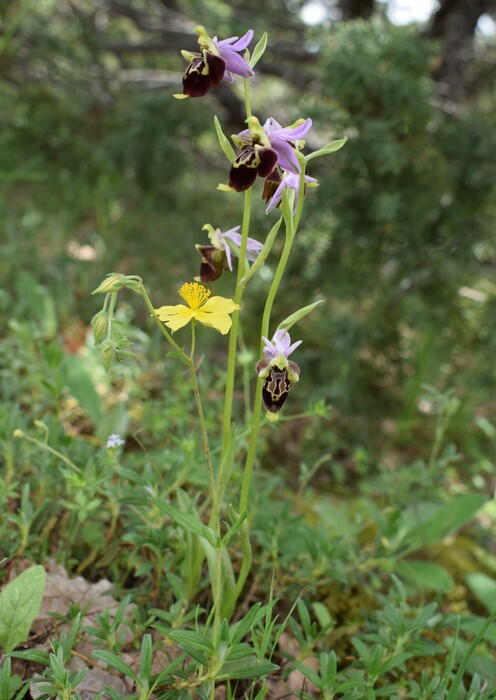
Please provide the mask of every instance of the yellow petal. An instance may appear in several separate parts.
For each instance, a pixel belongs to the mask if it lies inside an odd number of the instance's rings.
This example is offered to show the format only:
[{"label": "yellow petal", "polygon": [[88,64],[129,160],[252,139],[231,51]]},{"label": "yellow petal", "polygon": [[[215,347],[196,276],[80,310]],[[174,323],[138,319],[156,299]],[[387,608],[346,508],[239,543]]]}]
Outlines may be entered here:
[{"label": "yellow petal", "polygon": [[195,315],[195,311],[181,304],[179,305],[175,305],[163,306],[155,310],[159,319],[165,323],[170,329],[174,331],[186,325]]},{"label": "yellow petal", "polygon": [[221,312],[204,312],[202,308],[196,311],[196,319],[203,324],[214,328],[222,334],[227,334],[231,327],[232,323],[231,317],[227,313]]},{"label": "yellow petal", "polygon": [[233,300],[220,296],[215,296],[209,298],[201,307],[201,312],[212,312],[231,313],[235,310],[241,308]]}]

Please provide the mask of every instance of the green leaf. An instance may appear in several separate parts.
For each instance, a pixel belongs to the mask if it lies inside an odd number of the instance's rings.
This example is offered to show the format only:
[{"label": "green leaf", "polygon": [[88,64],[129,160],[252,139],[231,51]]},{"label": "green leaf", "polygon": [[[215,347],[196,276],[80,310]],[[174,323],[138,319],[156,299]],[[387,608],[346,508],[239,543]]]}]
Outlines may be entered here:
[{"label": "green leaf", "polygon": [[465,494],[457,497],[443,504],[432,507],[432,504],[426,504],[424,509],[420,508],[410,515],[415,523],[404,535],[401,540],[406,547],[402,554],[409,553],[421,547],[441,540],[449,534],[460,528],[473,517],[488,500],[486,496],[481,494]]},{"label": "green leaf", "polygon": [[279,669],[277,665],[267,661],[257,662],[256,658],[247,659],[249,658],[234,662],[225,662],[218,677],[219,681],[228,679],[237,680],[254,678],[258,679]]},{"label": "green leaf", "polygon": [[290,315],[279,324],[277,330],[282,329],[289,330],[292,326],[303,318],[307,315],[316,307],[326,300],[321,299],[313,303],[302,308],[295,312]]},{"label": "green leaf", "polygon": [[283,220],[281,216],[271,229],[262,248],[255,261],[247,272],[243,277],[240,285],[245,286],[248,281],[259,269],[265,261],[269,254]]},{"label": "green leaf", "polygon": [[122,660],[118,655],[106,650],[94,650],[91,655],[103,661],[109,666],[119,671],[119,672],[137,682],[138,680],[136,675],[129,665]]},{"label": "green leaf", "polygon": [[[486,622],[486,618],[481,616],[471,615],[472,616],[463,617],[460,622],[460,629],[465,632],[474,636],[478,634],[480,629]],[[492,645],[496,646],[496,625],[488,629],[485,636],[486,638]]]},{"label": "green leaf", "polygon": [[391,657],[379,668],[378,675],[382,676],[389,672],[392,669],[402,664],[407,660],[412,657],[412,653],[408,652],[402,652]]},{"label": "green leaf", "polygon": [[448,693],[445,700],[455,700],[465,672],[468,665],[474,655],[479,644],[484,637],[486,632],[496,619],[496,610],[495,610],[480,629],[478,633],[466,651],[459,666]]},{"label": "green leaf", "polygon": [[166,635],[181,646],[186,645],[193,648],[206,651],[210,653],[214,653],[214,646],[210,639],[199,633],[191,630],[172,630]]},{"label": "green leaf", "polygon": [[450,592],[453,588],[454,582],[450,574],[444,567],[432,562],[413,560],[398,561],[395,567],[396,572],[406,581],[412,584],[421,590],[430,590],[445,593]]},{"label": "green leaf", "polygon": [[223,132],[218,118],[214,115],[214,124],[219,143],[221,147],[230,164],[235,160],[236,154],[230,142]]},{"label": "green leaf", "polygon": [[232,565],[230,558],[229,553],[225,547],[221,547],[221,581],[222,593],[220,596],[216,590],[216,586],[217,548],[203,537],[200,541],[206,557],[210,575],[210,579],[213,583],[213,588],[214,600],[220,600],[220,617],[230,619],[235,601],[233,597],[236,582]]},{"label": "green leaf", "polygon": [[12,652],[10,656],[33,662],[38,664],[47,666],[49,663],[49,654],[48,652],[32,649],[18,652]]},{"label": "green leaf", "polygon": [[332,652],[324,652],[320,654],[320,673],[322,681],[322,688],[331,688],[335,682],[337,670],[337,657],[334,651]]},{"label": "green leaf", "polygon": [[496,581],[492,578],[483,573],[475,572],[467,575],[466,580],[471,590],[481,603],[487,607],[490,612],[496,610]]},{"label": "green leaf", "polygon": [[327,606],[320,602],[317,601],[312,603],[312,609],[315,616],[319,624],[322,631],[328,631],[334,626],[335,622],[330,613]]},{"label": "green leaf", "polygon": [[200,664],[207,667],[209,664],[208,656],[203,652],[208,652],[209,656],[213,654],[214,648],[212,642],[207,638],[196,632],[188,630],[171,630],[166,632],[167,636],[177,643],[185,652]]},{"label": "green leaf", "polygon": [[335,140],[318,150],[311,153],[304,158],[307,162],[315,158],[332,153],[340,149],[344,146],[347,141],[347,138],[343,138],[341,139]]},{"label": "green leaf", "polygon": [[235,644],[227,654],[225,658],[226,661],[236,661],[247,657],[248,656],[254,656],[255,652],[254,648],[250,644],[242,642],[244,643]]},{"label": "green leaf", "polygon": [[64,382],[72,396],[77,400],[82,408],[88,413],[95,424],[98,424],[102,414],[101,405],[101,400],[96,390],[91,377],[76,355],[66,355],[62,368],[64,378]]},{"label": "green leaf", "polygon": [[294,665],[317,689],[322,690],[322,680],[317,672],[302,663],[294,661]]},{"label": "green leaf", "polygon": [[246,510],[242,515],[238,517],[236,521],[231,525],[221,541],[221,544],[223,547],[228,545],[233,536],[237,533],[245,521],[247,517],[248,512]]},{"label": "green leaf", "polygon": [[190,513],[185,513],[157,498],[153,498],[149,499],[164,513],[170,517],[176,524],[189,530],[195,534],[204,538],[215,548],[215,539],[214,534],[210,528],[206,526],[203,522]]},{"label": "green leaf", "polygon": [[140,671],[139,671],[141,679],[147,679],[150,677],[152,664],[152,638],[150,634],[145,634],[142,639],[140,655]]},{"label": "green leaf", "polygon": [[260,59],[264,53],[267,45],[268,36],[266,32],[264,33],[259,41],[256,45],[251,58],[249,62],[250,67],[254,68],[257,63]]},{"label": "green leaf", "polygon": [[182,665],[187,658],[187,654],[182,654],[170,664],[166,668],[161,671],[159,675],[155,678],[154,683],[155,686],[159,685],[164,682],[167,677],[171,675],[174,670]]},{"label": "green leaf", "polygon": [[231,632],[231,644],[234,645],[244,639],[248,633],[262,618],[265,614],[265,609],[260,610],[262,603],[258,602],[250,608],[246,615],[233,626]]},{"label": "green leaf", "polygon": [[4,587],[0,594],[0,644],[3,648],[4,653],[10,652],[19,644],[27,639],[32,624],[39,612],[45,588],[46,575],[42,566],[37,565],[31,567],[22,573]]}]

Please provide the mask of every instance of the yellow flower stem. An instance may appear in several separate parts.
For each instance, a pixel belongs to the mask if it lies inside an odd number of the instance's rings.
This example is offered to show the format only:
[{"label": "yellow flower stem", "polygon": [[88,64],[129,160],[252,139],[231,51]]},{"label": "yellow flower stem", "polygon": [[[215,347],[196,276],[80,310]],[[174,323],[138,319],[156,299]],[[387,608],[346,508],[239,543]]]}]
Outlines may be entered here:
[{"label": "yellow flower stem", "polygon": [[192,341],[191,342],[191,352],[188,358],[188,364],[198,415],[208,470],[212,503],[212,515],[211,519],[215,526],[217,535],[219,535],[220,531],[218,503],[216,487],[211,455],[209,444],[208,434],[200,393],[197,378],[194,359],[195,341],[195,319],[192,319],[191,326]]},{"label": "yellow flower stem", "polygon": [[[104,310],[107,310],[108,314],[107,336],[107,340],[112,340],[112,326],[113,316],[117,300],[117,292],[113,292],[106,295],[104,306]],[[108,310],[106,308],[108,305]]]},{"label": "yellow flower stem", "polygon": [[[209,477],[212,506],[210,521],[215,529],[217,542],[220,542],[220,518],[219,503],[215,478],[209,444],[208,433],[197,379],[194,358],[196,339],[195,329],[197,324],[194,318],[191,322],[191,349],[189,359],[189,366],[192,385],[196,403],[199,421],[203,440],[203,445],[207,463]],[[221,578],[221,563],[222,551],[219,545],[216,550],[215,578],[212,582],[212,589],[214,597],[213,603],[214,611],[213,635],[214,643],[217,644],[219,640],[220,627],[221,621],[221,597],[222,593]],[[212,689],[215,689],[215,683],[212,683]]]},{"label": "yellow flower stem", "polygon": [[186,364],[190,365],[191,360],[182,349],[173,339],[171,335],[167,330],[165,326],[161,321],[156,313],[147,293],[142,281],[140,280],[138,284],[138,290],[142,297],[155,322],[162,334],[173,348],[177,352],[179,356]]}]

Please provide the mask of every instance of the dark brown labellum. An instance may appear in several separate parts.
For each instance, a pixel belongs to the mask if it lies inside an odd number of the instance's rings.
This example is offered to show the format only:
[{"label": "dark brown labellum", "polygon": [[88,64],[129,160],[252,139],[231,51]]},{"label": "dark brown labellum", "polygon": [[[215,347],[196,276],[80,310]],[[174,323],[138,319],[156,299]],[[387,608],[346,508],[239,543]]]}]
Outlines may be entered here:
[{"label": "dark brown labellum", "polygon": [[266,177],[264,184],[262,195],[262,199],[267,202],[271,200],[275,193],[278,187],[281,182],[281,173],[280,168],[276,167],[269,176]]},{"label": "dark brown labellum", "polygon": [[257,176],[257,172],[260,162],[259,158],[254,147],[250,145],[243,148],[233,162],[230,171],[228,184],[238,192],[243,191],[252,186],[255,181]]},{"label": "dark brown labellum", "polygon": [[258,175],[265,178],[269,176],[275,168],[278,158],[277,152],[271,148],[265,147],[260,147],[258,151],[260,162],[258,169]]},{"label": "dark brown labellum", "polygon": [[219,279],[224,269],[227,269],[227,262],[225,253],[214,246],[205,246],[197,245],[196,248],[202,257],[199,277],[201,282],[211,282]]},{"label": "dark brown labellum", "polygon": [[237,191],[243,191],[252,186],[256,179],[257,174],[266,178],[274,169],[278,158],[277,153],[272,148],[264,147],[256,147],[252,145],[246,145],[238,154],[232,164],[229,177],[229,186],[233,188]]},{"label": "dark brown labellum", "polygon": [[225,73],[226,67],[226,61],[221,57],[210,53],[206,51],[204,53],[205,59],[207,63],[209,71],[211,87],[217,87],[221,83]]},{"label": "dark brown labellum", "polygon": [[193,59],[186,69],[183,78],[183,94],[193,97],[199,97],[203,96],[209,91],[210,87],[215,87],[219,85],[224,75],[226,64],[225,60],[208,52],[204,51],[203,55],[199,55]]},{"label": "dark brown labellum", "polygon": [[265,379],[262,391],[262,397],[264,405],[268,411],[276,413],[281,410],[286,400],[292,384],[288,378],[286,369],[279,370],[277,367],[271,367],[269,376]]}]

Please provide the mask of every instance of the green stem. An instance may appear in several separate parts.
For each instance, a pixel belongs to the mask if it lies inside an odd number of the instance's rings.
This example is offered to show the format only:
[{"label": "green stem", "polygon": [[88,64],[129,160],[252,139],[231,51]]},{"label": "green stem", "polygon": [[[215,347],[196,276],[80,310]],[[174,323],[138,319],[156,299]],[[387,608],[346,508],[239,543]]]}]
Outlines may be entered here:
[{"label": "green stem", "polygon": [[34,444],[40,448],[49,452],[65,463],[71,469],[80,475],[81,470],[69,459],[64,455],[58,451],[54,449],[47,444],[38,440],[28,435],[21,430],[17,428],[14,432],[14,437],[24,439]]},{"label": "green stem", "polygon": [[216,486],[209,444],[208,433],[200,395],[193,355],[195,347],[195,326],[194,319],[191,325],[192,331],[192,335],[191,354],[188,359],[188,364],[197,410],[202,436],[204,450],[206,458],[209,477],[212,506],[211,522],[213,522],[216,528],[217,535],[220,536],[219,512]]},{"label": "green stem", "polygon": [[[104,305],[104,310],[108,304],[108,321],[107,336],[107,340],[112,340],[112,326],[113,316],[117,300],[117,292],[112,292],[111,294],[107,294]],[[110,297],[110,303],[108,303]]]},{"label": "green stem", "polygon": [[[286,237],[284,246],[266,301],[263,314],[260,336],[269,337],[269,325],[273,304],[285,270],[294,240],[297,227],[300,219],[304,188],[300,187],[299,197],[295,219],[288,211],[284,217],[286,228]],[[250,435],[240,497],[239,512],[244,512],[247,508],[252,472],[255,458],[262,406],[262,396],[263,380],[259,377],[256,386],[253,409]],[[262,357],[263,340],[261,341],[259,357]],[[302,168],[302,181],[304,177],[304,168]]]},{"label": "green stem", "polygon": [[177,343],[173,340],[172,335],[168,332],[166,328],[159,318],[150,300],[142,281],[140,279],[138,290],[142,297],[155,322],[162,334],[184,362],[189,365],[191,364],[191,360]]},{"label": "green stem", "polygon": [[246,115],[247,119],[252,116],[251,108],[250,87],[250,80],[245,78],[244,83],[244,89],[245,107]]},{"label": "green stem", "polygon": [[[239,309],[232,313],[232,327],[230,332],[224,407],[220,474],[219,475],[219,498],[222,499],[226,477],[229,466],[225,458],[229,442],[230,435],[234,389],[234,381],[236,366],[236,355],[238,339],[239,315]],[[252,193],[251,186],[245,193],[240,247],[234,301],[240,304],[245,286],[241,283],[245,273],[246,251],[250,224]],[[245,111],[248,119],[251,115],[250,81],[245,78],[244,84]]]},{"label": "green stem", "polygon": [[[221,461],[221,467],[219,475],[219,499],[223,499],[226,477],[229,466],[228,462],[225,458],[230,436],[232,412],[234,393],[234,384],[236,365],[236,357],[238,341],[239,317],[239,310],[235,310],[232,315],[232,325],[230,333],[229,342],[223,421]],[[246,253],[251,211],[252,187],[245,192],[243,219],[241,236],[242,237],[239,256],[236,287],[234,299],[236,304],[240,304],[243,297],[244,287],[241,283],[245,270]]]}]

